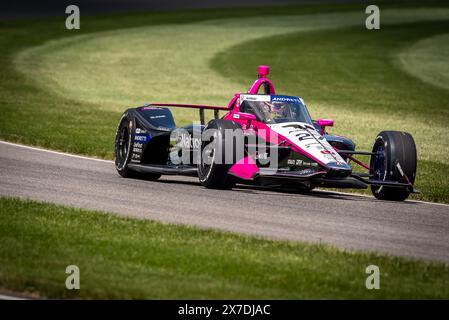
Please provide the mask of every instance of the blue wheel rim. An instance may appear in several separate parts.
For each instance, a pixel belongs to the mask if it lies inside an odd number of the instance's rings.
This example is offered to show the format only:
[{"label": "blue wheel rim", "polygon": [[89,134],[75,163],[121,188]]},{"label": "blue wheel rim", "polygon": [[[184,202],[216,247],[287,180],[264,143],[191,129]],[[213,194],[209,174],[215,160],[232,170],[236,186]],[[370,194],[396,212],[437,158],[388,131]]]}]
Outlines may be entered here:
[{"label": "blue wheel rim", "polygon": [[377,155],[376,154],[375,159],[373,165],[374,176],[375,178],[380,180],[384,180],[386,175],[386,166],[385,159],[386,161],[385,152],[385,147],[382,143],[377,149],[376,151]]}]

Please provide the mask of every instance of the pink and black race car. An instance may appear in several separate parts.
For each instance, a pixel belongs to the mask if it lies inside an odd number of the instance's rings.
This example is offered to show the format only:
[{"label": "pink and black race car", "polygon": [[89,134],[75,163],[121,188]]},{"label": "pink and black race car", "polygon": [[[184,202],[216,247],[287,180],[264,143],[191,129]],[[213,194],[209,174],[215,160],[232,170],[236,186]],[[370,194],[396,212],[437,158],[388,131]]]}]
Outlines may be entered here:
[{"label": "pink and black race car", "polygon": [[[333,126],[333,121],[324,119],[313,121],[303,100],[296,96],[277,95],[271,81],[267,78],[269,71],[268,66],[258,66],[258,78],[247,92],[235,94],[227,106],[219,106],[155,103],[126,110],[119,121],[115,142],[115,167],[122,177],[139,177],[155,181],[162,175],[182,175],[197,176],[201,184],[207,188],[230,189],[237,183],[284,186],[309,191],[316,187],[367,189],[370,185],[374,196],[379,199],[402,201],[417,190],[413,187],[416,174],[417,155],[414,140],[409,133],[397,131],[383,131],[377,135],[371,152],[355,150],[355,143],[346,137],[328,134],[326,127]],[[195,108],[199,110],[199,122],[178,128],[169,107]],[[214,118],[205,125],[205,110],[213,110]],[[357,159],[355,155],[370,156],[369,165]],[[366,170],[362,173],[354,171],[356,167]],[[220,119],[220,111],[226,112]]]}]

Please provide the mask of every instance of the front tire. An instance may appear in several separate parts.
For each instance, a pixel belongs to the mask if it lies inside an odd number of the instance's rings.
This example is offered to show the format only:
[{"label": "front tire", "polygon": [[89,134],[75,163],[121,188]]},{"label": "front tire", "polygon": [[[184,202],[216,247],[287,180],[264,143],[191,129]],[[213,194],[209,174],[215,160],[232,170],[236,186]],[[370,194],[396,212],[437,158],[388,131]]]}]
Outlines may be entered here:
[{"label": "front tire", "polygon": [[[235,184],[235,178],[227,173],[236,161],[237,148],[239,147],[238,139],[243,137],[243,132],[240,126],[234,122],[221,119],[216,120],[211,120],[203,132],[203,136],[201,148],[201,153],[198,165],[198,175],[200,183],[207,188],[220,189],[231,189]],[[232,151],[233,155],[231,163],[226,163],[225,150]],[[232,137],[226,136],[225,130],[233,130],[234,134]],[[226,145],[230,146],[231,142],[233,149],[226,148]],[[211,137],[206,135],[213,132]]]},{"label": "front tire", "polygon": [[[416,175],[417,157],[416,146],[413,137],[408,132],[390,131],[382,131],[377,137],[373,146],[372,152],[377,154],[371,157],[370,166],[370,173],[375,180],[387,180],[405,183],[409,182],[413,185]],[[371,186],[371,191],[376,198],[381,200],[404,201],[410,194],[410,189],[402,187]]]}]

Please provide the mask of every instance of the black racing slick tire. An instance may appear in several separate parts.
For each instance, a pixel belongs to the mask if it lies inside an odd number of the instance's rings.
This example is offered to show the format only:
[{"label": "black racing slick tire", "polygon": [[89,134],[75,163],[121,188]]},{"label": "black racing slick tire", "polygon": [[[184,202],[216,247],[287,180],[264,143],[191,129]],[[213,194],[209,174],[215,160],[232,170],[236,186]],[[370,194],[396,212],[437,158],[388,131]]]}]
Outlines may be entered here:
[{"label": "black racing slick tire", "polygon": [[[397,181],[403,183],[410,183],[413,185],[416,176],[417,158],[416,146],[413,137],[409,133],[397,131],[381,131],[378,135],[373,146],[372,152],[376,155],[371,156],[370,167],[370,172],[372,179],[377,180]],[[371,190],[373,194],[378,200],[403,201],[410,195],[410,189],[402,187],[371,186]]]},{"label": "black racing slick tire", "polygon": [[139,178],[149,180],[157,180],[161,176],[160,174],[144,173],[137,172],[130,169],[128,165],[131,160],[132,152],[131,152],[133,143],[134,135],[134,131],[136,126],[136,122],[134,117],[128,109],[122,116],[117,127],[116,135],[115,140],[115,167],[119,175],[126,178]]},{"label": "black racing slick tire", "polygon": [[[200,183],[206,188],[219,189],[231,189],[235,184],[236,178],[227,173],[232,166],[237,161],[238,147],[243,154],[243,132],[240,125],[234,122],[221,119],[210,120],[203,133],[200,158],[198,162],[198,175]],[[228,153],[232,151],[232,156]],[[227,134],[225,130],[229,130]],[[226,150],[228,154],[226,157]]]}]

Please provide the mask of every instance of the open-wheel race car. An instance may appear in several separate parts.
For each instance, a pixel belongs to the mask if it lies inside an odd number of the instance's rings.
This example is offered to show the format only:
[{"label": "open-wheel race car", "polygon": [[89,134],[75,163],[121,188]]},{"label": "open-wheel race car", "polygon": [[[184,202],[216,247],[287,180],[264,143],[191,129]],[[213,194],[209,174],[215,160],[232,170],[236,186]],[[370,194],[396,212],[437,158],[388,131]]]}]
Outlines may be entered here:
[{"label": "open-wheel race car", "polygon": [[[267,78],[269,71],[268,66],[258,66],[258,78],[246,93],[236,93],[226,106],[217,106],[164,103],[151,103],[140,107],[127,109],[122,116],[117,127],[115,143],[115,167],[122,177],[140,177],[155,181],[162,175],[180,175],[197,176],[201,184],[207,188],[230,189],[237,183],[294,187],[308,192],[316,187],[367,189],[370,185],[373,194],[377,199],[402,201],[417,191],[413,186],[416,174],[417,157],[414,139],[409,133],[398,131],[382,131],[377,135],[371,151],[356,151],[354,142],[348,138],[327,133],[326,127],[333,126],[333,121],[325,119],[312,120],[303,99],[293,96],[277,95],[271,81]],[[199,122],[183,127],[177,127],[169,107],[195,108],[199,110]],[[205,110],[213,110],[214,118],[205,125]],[[355,155],[370,156],[369,165],[361,161]],[[366,172],[354,172],[350,164],[362,168]],[[220,111],[227,112],[220,118]]]}]

